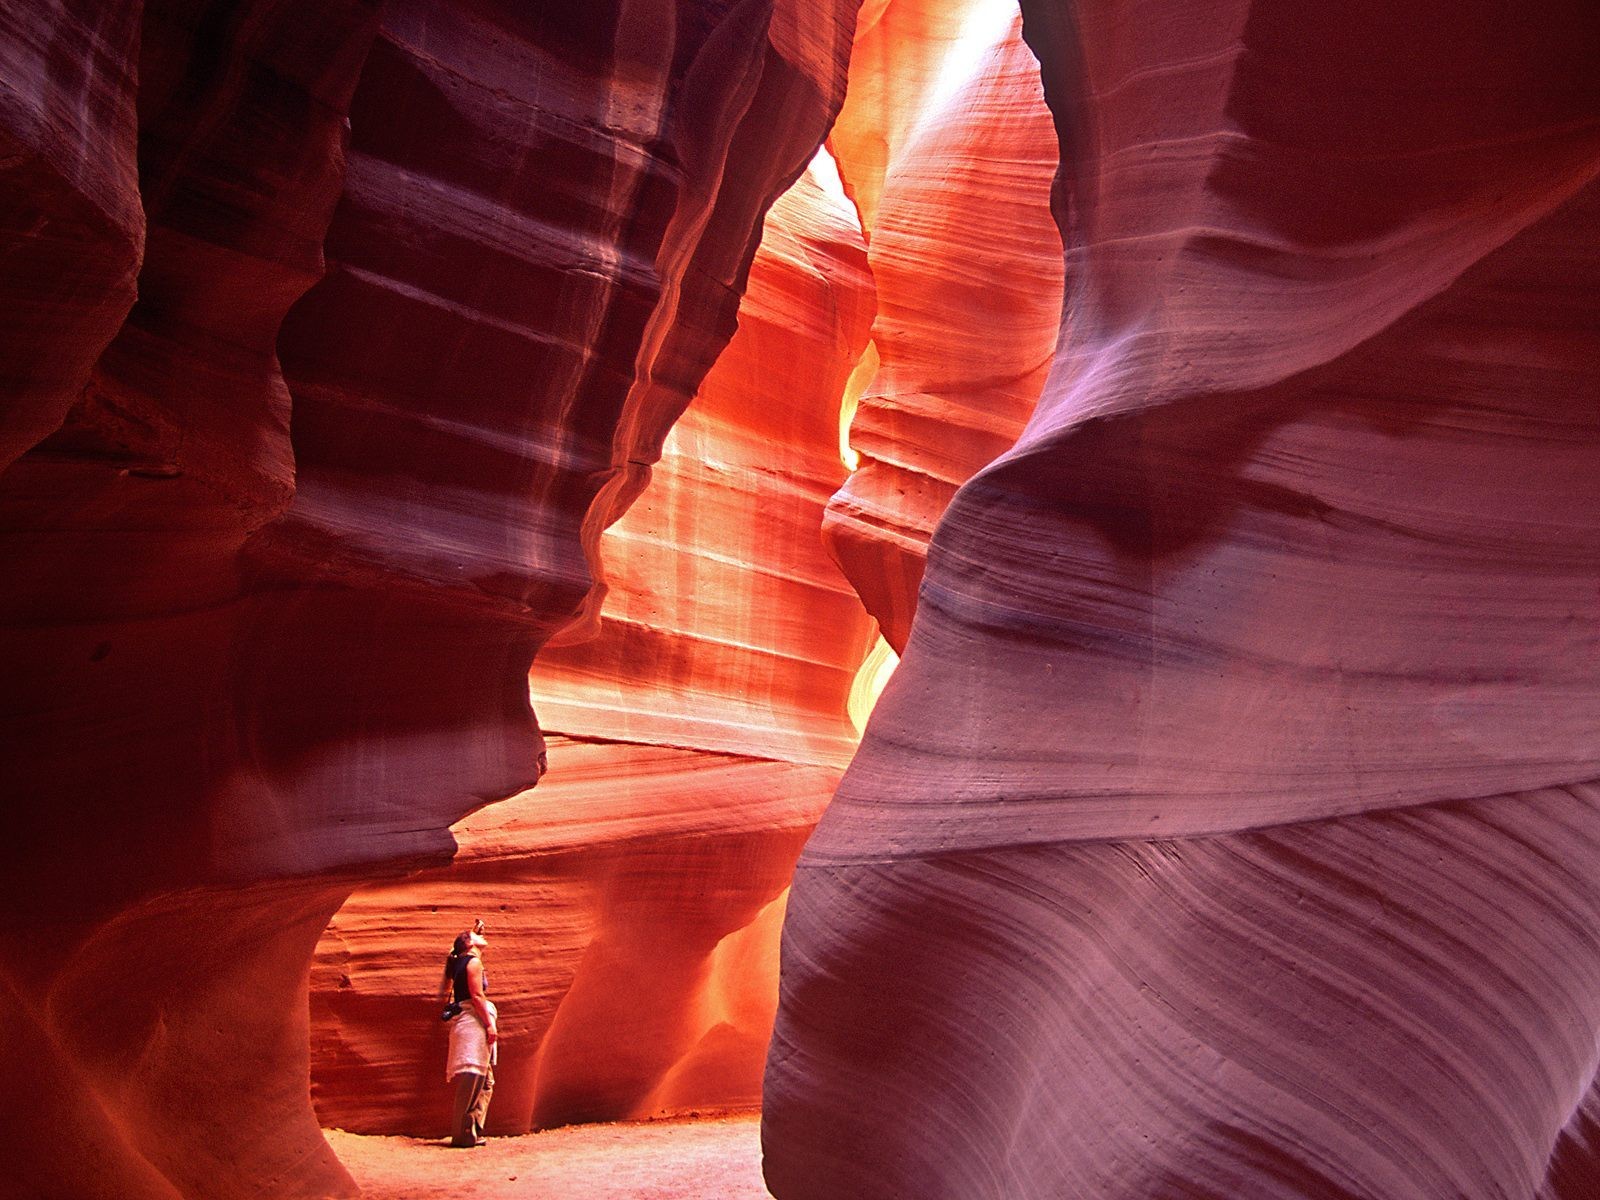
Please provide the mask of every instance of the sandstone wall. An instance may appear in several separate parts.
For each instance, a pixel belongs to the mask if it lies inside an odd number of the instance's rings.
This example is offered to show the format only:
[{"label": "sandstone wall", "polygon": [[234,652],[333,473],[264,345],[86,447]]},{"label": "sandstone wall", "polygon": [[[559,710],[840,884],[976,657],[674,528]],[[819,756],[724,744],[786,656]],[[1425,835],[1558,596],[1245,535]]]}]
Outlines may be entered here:
[{"label": "sandstone wall", "polygon": [[1060,237],[1050,216],[1049,193],[1058,162],[1057,144],[1034,56],[1023,42],[1016,7],[1005,0],[926,4],[897,0],[875,6],[858,37],[846,104],[830,137],[845,181],[867,220],[878,305],[849,433],[860,466],[830,502],[824,537],[895,651],[904,650],[932,530],[960,484],[1014,443],[1043,387],[1060,326],[1063,281]]},{"label": "sandstone wall", "polygon": [[451,855],[453,821],[535,782],[541,743],[525,690],[529,660],[555,630],[596,607],[590,569],[600,532],[641,490],[667,431],[728,339],[765,209],[805,168],[838,108],[854,14],[849,3],[643,4],[612,12],[563,4],[437,3],[163,0],[98,7],[62,0],[0,11],[0,385],[5,391],[0,517],[9,835],[1,976],[19,1014],[0,1064],[5,1128],[50,1131],[15,1160],[13,1185],[34,1196],[322,1196],[348,1189],[307,1103],[306,977],[316,936],[354,885]]},{"label": "sandstone wall", "polygon": [[[785,923],[781,1002],[765,1079],[767,1176],[778,1197],[1590,1197],[1598,1192],[1600,773],[1600,380],[1600,20],[1589,3],[1024,0],[1026,50],[999,4],[866,3],[757,0],[594,5],[273,0],[48,1],[0,9],[0,642],[8,822],[0,981],[17,1014],[0,1057],[0,1124],[27,1141],[7,1176],[21,1194],[54,1197],[326,1196],[350,1190],[312,1111],[358,1128],[440,1127],[432,989],[444,941],[473,914],[490,920],[509,1032],[498,1129],[750,1103],[769,1025],[775,928]],[[785,881],[854,741],[845,708],[873,628],[810,536],[830,493],[828,548],[904,660],[795,876]],[[766,208],[800,175],[840,107],[852,37],[858,70],[831,145],[866,238],[815,179],[756,247]],[[834,460],[838,394],[857,399],[854,477]],[[752,277],[744,330],[713,375]]]},{"label": "sandstone wall", "polygon": [[847,474],[838,446],[839,396],[866,340],[874,296],[854,208],[809,171],[769,211],[733,338],[670,436],[647,489],[599,545],[608,591],[594,635],[575,631],[541,653],[529,681],[549,744],[550,773],[537,789],[477,813],[455,828],[460,850],[451,865],[358,892],[335,918],[320,946],[312,986],[312,1079],[322,1122],[357,1131],[443,1134],[449,1125],[442,1028],[433,1000],[444,952],[454,934],[481,913],[490,927],[489,969],[504,1036],[489,1131],[510,1134],[563,1123],[756,1105],[777,992],[777,939],[791,866],[857,742],[846,704],[874,624],[821,546],[823,507]]},{"label": "sandstone wall", "polygon": [[1600,727],[1600,419],[1595,291],[1600,203],[1600,31],[1591,5],[1209,3],[1169,8],[1024,2],[1065,164],[1055,200],[1067,248],[1063,339],[1036,411],[1016,445],[961,488],[935,533],[906,654],[797,873],[786,920],[783,985],[763,1113],[768,1181],[778,1197],[1586,1197],[1600,1189],[1593,1121],[1600,970],[1594,942],[1600,845],[1595,729]]}]

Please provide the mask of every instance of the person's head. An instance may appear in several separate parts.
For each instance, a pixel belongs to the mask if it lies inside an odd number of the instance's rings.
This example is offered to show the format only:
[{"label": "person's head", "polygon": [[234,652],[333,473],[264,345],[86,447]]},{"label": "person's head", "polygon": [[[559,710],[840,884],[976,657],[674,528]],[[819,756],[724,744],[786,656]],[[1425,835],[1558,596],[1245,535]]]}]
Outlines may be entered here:
[{"label": "person's head", "polygon": [[474,950],[482,951],[487,945],[487,941],[480,929],[466,930],[458,934],[454,942],[453,953],[457,955],[469,954]]}]

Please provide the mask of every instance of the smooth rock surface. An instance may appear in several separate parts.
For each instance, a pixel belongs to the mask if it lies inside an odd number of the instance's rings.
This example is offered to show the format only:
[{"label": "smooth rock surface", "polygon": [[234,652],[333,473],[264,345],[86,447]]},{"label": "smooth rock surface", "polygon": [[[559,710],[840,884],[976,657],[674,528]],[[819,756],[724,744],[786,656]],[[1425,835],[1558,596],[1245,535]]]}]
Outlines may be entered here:
[{"label": "smooth rock surface", "polygon": [[769,212],[734,337],[670,436],[648,488],[599,544],[608,590],[596,636],[547,648],[535,662],[530,685],[549,743],[551,771],[539,788],[474,814],[454,830],[461,849],[450,866],[358,892],[335,919],[320,946],[312,986],[314,1099],[323,1124],[364,1132],[442,1135],[448,1127],[448,1090],[441,1085],[444,1032],[432,1002],[445,948],[480,913],[489,924],[491,973],[504,1041],[488,1129],[497,1135],[581,1121],[647,1118],[677,1112],[759,1105],[762,1066],[776,1002],[778,932],[791,867],[857,742],[846,704],[875,629],[820,541],[824,504],[847,475],[838,446],[839,395],[867,337],[874,296],[855,210],[810,171]]},{"label": "smooth rock surface", "polygon": [[1061,318],[1062,266],[1060,239],[1048,207],[1058,156],[1055,133],[1041,90],[1038,63],[1021,38],[1020,19],[1004,0],[981,0],[961,6],[894,3],[880,7],[858,37],[848,101],[831,135],[843,178],[869,221],[869,252],[879,303],[848,438],[860,465],[830,503],[824,538],[894,650],[904,650],[932,530],[961,483],[1012,445],[1031,412],[1052,361]]},{"label": "smooth rock surface", "polygon": [[1067,288],[1062,348],[1020,441],[960,490],[935,534],[907,652],[797,873],[786,920],[782,997],[765,1090],[766,1176],[778,1197],[1509,1197],[1577,1199],[1600,1193],[1592,1111],[1600,1016],[1594,1005],[1600,703],[1600,240],[1600,24],[1591,5],[1555,2],[1525,7],[1217,2],[1171,9],[1024,2],[1060,137]]},{"label": "smooth rock surface", "polygon": [[26,1195],[71,1197],[332,1196],[353,1187],[319,1136],[308,1096],[306,977],[318,933],[352,888],[452,854],[451,823],[536,781],[542,740],[527,699],[527,669],[537,647],[574,618],[599,612],[590,566],[601,531],[636,497],[670,427],[729,338],[766,207],[805,169],[841,102],[853,4],[642,4],[611,12],[493,3],[257,3],[163,0],[105,10],[63,1],[0,13],[0,290],[0,455],[1,656],[7,715],[0,763],[11,807],[0,976],[20,1015],[0,1062],[0,1123],[14,1131],[39,1127],[41,1079],[66,1080],[43,1101],[52,1137],[34,1138],[11,1180]]}]

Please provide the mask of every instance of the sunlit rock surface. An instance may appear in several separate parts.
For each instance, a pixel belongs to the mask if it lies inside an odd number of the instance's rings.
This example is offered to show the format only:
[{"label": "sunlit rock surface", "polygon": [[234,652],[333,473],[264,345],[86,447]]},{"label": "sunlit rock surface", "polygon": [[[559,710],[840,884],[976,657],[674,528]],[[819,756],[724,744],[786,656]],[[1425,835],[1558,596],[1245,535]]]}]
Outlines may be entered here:
[{"label": "sunlit rock surface", "polygon": [[847,103],[830,137],[844,177],[870,226],[869,254],[879,296],[871,344],[857,380],[859,398],[848,436],[861,465],[830,505],[825,535],[832,551],[896,651],[905,647],[931,532],[959,485],[1013,444],[1032,410],[1050,365],[1061,318],[1062,262],[1060,236],[1050,216],[1049,193],[1058,160],[1056,135],[1042,93],[1038,63],[1023,41],[1015,7],[1002,0],[975,0],[965,5],[902,3],[878,4],[858,34]]},{"label": "sunlit rock surface", "polygon": [[1024,3],[1062,141],[1067,290],[1062,347],[1022,439],[960,491],[934,536],[910,645],[838,794],[800,862],[786,917],[783,990],[765,1094],[766,1177],[778,1197],[1106,1197],[1589,1197],[1600,1193],[1593,1112],[1600,1019],[1600,793],[1600,312],[1600,75],[1600,19],[1591,5],[1460,6],[1211,2],[1164,9]]},{"label": "sunlit rock surface", "polygon": [[573,630],[541,654],[533,674],[533,697],[544,728],[592,738],[690,747],[844,768],[857,744],[841,701],[865,655],[872,622],[820,542],[823,506],[849,475],[839,447],[839,400],[865,346],[876,298],[858,217],[832,177],[825,154],[769,212],[735,335],[669,437],[646,493],[601,540],[601,561],[608,592],[597,637]]},{"label": "sunlit rock surface", "polygon": [[518,1133],[583,1120],[612,1120],[755,1105],[776,1001],[778,931],[793,861],[839,777],[836,770],[668,747],[568,741],[551,737],[555,769],[538,790],[486,809],[456,827],[461,849],[451,867],[359,891],[341,910],[320,943],[312,981],[312,1081],[317,1110],[325,1124],[366,1132],[403,1131],[440,1137],[448,1131],[449,1093],[442,1083],[446,1036],[433,997],[450,937],[481,914],[492,942],[486,959],[491,996],[499,1006],[502,1046],[489,1132]]},{"label": "sunlit rock surface", "polygon": [[462,847],[451,866],[358,893],[335,919],[320,947],[313,982],[313,1090],[323,1124],[372,1132],[447,1133],[449,1092],[440,1085],[444,1035],[432,1000],[449,940],[481,913],[489,924],[491,992],[500,1008],[504,1041],[489,1132],[514,1133],[581,1120],[612,1120],[759,1103],[763,1060],[776,1002],[777,938],[791,867],[857,742],[846,704],[875,628],[819,539],[825,502],[847,475],[838,447],[838,399],[866,341],[874,296],[854,207],[809,171],[770,211],[734,337],[672,433],[647,489],[600,543],[609,592],[596,631],[575,631],[539,655],[531,677],[534,702],[550,741],[551,772],[538,789],[474,815],[455,830]]},{"label": "sunlit rock surface", "polygon": [[0,387],[4,392],[0,489],[0,648],[7,694],[3,765],[9,816],[0,976],[15,1013],[0,1064],[0,1121],[31,1136],[7,1174],[18,1195],[74,1197],[324,1196],[349,1191],[308,1104],[306,974],[318,933],[355,885],[451,854],[450,824],[535,782],[542,741],[529,709],[526,671],[538,645],[588,607],[599,533],[639,494],[668,429],[728,340],[765,209],[805,168],[841,102],[854,5],[802,3],[632,5],[614,14],[550,5],[335,2],[163,0],[112,11],[64,1],[0,9]]}]

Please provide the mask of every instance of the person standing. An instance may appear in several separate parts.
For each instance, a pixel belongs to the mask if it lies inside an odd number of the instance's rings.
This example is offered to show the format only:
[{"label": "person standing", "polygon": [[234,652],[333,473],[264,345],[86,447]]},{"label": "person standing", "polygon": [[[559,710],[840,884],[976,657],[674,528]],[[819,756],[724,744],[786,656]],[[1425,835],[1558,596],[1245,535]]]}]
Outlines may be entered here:
[{"label": "person standing", "polygon": [[497,1009],[487,998],[488,982],[482,959],[488,944],[481,919],[472,928],[459,934],[447,960],[439,994],[440,1003],[450,1001],[444,1015],[449,1023],[449,1052],[445,1079],[454,1085],[450,1145],[467,1149],[482,1144],[483,1129],[494,1085],[493,1070],[497,1057]]}]

